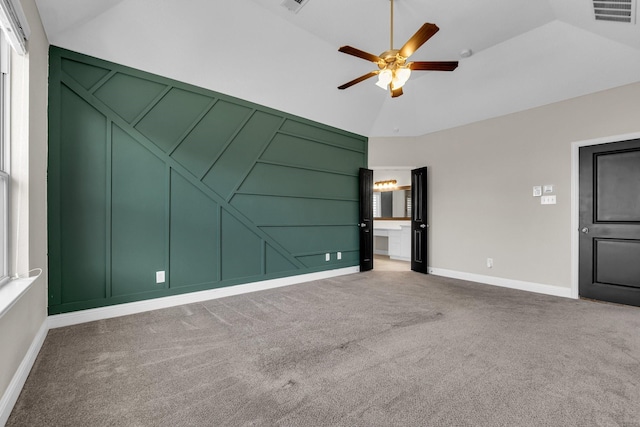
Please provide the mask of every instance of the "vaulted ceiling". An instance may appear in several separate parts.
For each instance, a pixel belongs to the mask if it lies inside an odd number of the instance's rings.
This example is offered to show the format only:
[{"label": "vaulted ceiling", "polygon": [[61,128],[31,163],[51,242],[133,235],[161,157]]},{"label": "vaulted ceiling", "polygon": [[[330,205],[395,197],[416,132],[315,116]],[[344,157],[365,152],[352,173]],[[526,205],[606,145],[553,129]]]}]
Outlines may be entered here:
[{"label": "vaulted ceiling", "polygon": [[[395,45],[397,49],[425,22],[437,23],[441,30],[410,58],[419,61],[460,60],[460,66],[453,72],[413,72],[402,97],[394,99],[375,85],[375,77],[341,92],[337,86],[377,68],[375,64],[337,52],[341,45],[350,45],[377,55],[389,48],[389,0],[309,0],[296,15],[281,6],[281,0],[36,0],[48,38],[51,44],[172,78],[368,136],[407,136],[420,135],[640,81],[640,25],[595,20],[592,0],[395,0]],[[473,56],[460,59],[459,51],[471,48]]]}]

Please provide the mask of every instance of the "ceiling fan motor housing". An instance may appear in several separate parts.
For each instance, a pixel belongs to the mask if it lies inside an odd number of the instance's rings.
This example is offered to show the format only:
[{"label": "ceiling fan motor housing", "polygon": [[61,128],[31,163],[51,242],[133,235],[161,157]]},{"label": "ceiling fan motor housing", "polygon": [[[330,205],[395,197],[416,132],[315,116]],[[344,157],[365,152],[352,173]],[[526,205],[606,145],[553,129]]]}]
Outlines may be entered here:
[{"label": "ceiling fan motor housing", "polygon": [[380,54],[379,57],[383,59],[383,61],[379,61],[378,65],[380,69],[388,68],[393,69],[403,66],[406,62],[406,58],[399,55],[399,49],[390,49]]}]

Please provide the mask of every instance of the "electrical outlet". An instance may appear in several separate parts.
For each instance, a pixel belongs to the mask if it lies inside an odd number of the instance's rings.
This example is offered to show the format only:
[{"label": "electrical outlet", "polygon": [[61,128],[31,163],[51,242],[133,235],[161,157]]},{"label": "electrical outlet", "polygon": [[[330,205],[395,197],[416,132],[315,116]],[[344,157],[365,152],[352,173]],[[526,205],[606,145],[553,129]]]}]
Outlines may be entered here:
[{"label": "electrical outlet", "polygon": [[326,253],[325,256],[325,261],[330,261],[330,253]]},{"label": "electrical outlet", "polygon": [[156,283],[159,284],[164,283],[165,281],[165,271],[156,271]]},{"label": "electrical outlet", "polygon": [[342,254],[341,252],[337,252],[337,260],[341,260],[342,258]]},{"label": "electrical outlet", "polygon": [[487,259],[486,263],[488,268],[492,268],[493,266],[493,259],[491,258],[487,258]]}]

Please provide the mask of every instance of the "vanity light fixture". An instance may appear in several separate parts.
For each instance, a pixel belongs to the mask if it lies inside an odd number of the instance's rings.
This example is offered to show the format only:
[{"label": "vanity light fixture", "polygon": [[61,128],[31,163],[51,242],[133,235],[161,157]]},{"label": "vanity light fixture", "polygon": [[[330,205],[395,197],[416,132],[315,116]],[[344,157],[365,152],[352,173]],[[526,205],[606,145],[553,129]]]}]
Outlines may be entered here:
[{"label": "vanity light fixture", "polygon": [[374,189],[382,190],[391,189],[397,187],[397,180],[388,180],[384,181],[378,181],[374,183]]}]

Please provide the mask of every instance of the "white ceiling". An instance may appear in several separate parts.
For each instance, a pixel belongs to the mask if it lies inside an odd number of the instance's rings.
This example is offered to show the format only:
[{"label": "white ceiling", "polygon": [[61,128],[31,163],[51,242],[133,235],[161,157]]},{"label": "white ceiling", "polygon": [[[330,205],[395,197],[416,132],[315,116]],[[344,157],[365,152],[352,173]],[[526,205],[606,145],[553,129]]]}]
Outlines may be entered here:
[{"label": "white ceiling", "polygon": [[[51,44],[169,77],[368,136],[409,136],[420,135],[640,81],[640,25],[594,21],[592,0],[395,0],[395,47],[399,48],[425,22],[437,23],[441,30],[412,56],[412,60],[460,60],[460,66],[453,72],[413,72],[402,97],[392,99],[370,79],[341,92],[336,87],[377,68],[375,64],[337,52],[339,47],[346,44],[378,55],[389,48],[389,0],[311,0],[295,15],[280,5],[280,0],[35,0]],[[463,49],[473,49],[474,55],[464,60],[457,55]]]}]

